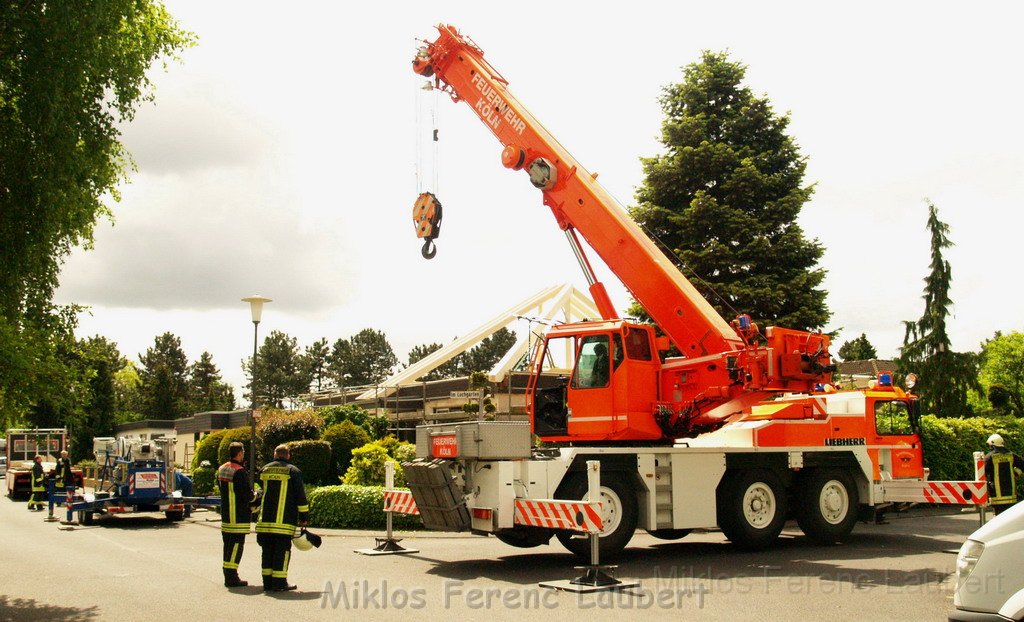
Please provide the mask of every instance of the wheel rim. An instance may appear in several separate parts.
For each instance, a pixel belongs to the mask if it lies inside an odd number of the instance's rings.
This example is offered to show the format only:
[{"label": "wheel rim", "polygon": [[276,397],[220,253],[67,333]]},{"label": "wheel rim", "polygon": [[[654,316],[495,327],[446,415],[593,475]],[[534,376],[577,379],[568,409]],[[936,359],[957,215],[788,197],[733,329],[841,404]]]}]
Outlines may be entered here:
[{"label": "wheel rim", "polygon": [[746,489],[743,498],[743,513],[748,524],[755,528],[761,529],[770,525],[775,517],[777,507],[775,495],[771,487],[762,482],[755,482]]},{"label": "wheel rim", "polygon": [[620,498],[615,491],[609,488],[601,487],[599,496],[601,505],[600,515],[602,520],[603,528],[600,533],[600,536],[605,536],[614,532],[618,527],[621,521],[622,503]]},{"label": "wheel rim", "polygon": [[819,495],[819,507],[822,518],[827,522],[834,525],[841,523],[846,517],[849,511],[850,503],[849,494],[845,485],[841,482],[837,480],[830,480],[823,485]]}]

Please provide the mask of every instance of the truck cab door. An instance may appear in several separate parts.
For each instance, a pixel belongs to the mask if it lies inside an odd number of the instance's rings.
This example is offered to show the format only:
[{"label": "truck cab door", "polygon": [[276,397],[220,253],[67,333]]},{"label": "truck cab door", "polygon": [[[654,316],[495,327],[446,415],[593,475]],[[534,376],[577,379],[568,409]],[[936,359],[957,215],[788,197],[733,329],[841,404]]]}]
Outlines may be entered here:
[{"label": "truck cab door", "polygon": [[595,334],[582,337],[577,353],[576,364],[570,381],[567,400],[569,409],[568,432],[569,436],[604,437],[614,430],[614,402],[612,357],[614,354],[609,334]]},{"label": "truck cab door", "polygon": [[909,402],[902,400],[894,400],[878,399],[873,402],[874,428],[875,435],[873,445],[878,447],[878,470],[889,472],[894,479],[909,478],[919,478],[923,476],[922,450],[919,436],[914,431]]}]

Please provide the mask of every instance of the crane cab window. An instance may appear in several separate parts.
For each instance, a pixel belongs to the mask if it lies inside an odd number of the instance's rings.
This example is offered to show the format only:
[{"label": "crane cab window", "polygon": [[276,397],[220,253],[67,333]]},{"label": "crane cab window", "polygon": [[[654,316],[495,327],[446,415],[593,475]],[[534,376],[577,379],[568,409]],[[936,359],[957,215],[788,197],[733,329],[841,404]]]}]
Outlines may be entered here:
[{"label": "crane cab window", "polygon": [[630,359],[635,360],[649,361],[652,360],[652,354],[650,341],[647,332],[638,328],[629,327],[626,332],[625,343],[626,354]]},{"label": "crane cab window", "polygon": [[901,401],[876,401],[874,407],[876,432],[880,435],[908,435],[913,434],[908,403]]},{"label": "crane cab window", "polygon": [[607,335],[590,335],[582,339],[578,355],[576,368],[572,380],[572,388],[577,389],[599,388],[608,386],[610,377],[609,339]]}]

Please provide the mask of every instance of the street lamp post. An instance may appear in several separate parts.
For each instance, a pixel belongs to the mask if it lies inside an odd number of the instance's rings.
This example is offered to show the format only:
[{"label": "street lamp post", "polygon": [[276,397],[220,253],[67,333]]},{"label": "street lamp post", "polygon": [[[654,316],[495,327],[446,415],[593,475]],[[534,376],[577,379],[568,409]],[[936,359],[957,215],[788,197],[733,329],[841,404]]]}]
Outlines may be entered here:
[{"label": "street lamp post", "polygon": [[255,413],[257,405],[256,400],[256,367],[258,347],[258,326],[260,322],[264,303],[273,301],[260,295],[254,295],[241,300],[249,303],[254,330],[253,355],[251,365],[251,381],[250,388],[251,392],[250,427],[250,440],[248,454],[250,484],[255,485],[255,463],[256,459],[255,452]]}]

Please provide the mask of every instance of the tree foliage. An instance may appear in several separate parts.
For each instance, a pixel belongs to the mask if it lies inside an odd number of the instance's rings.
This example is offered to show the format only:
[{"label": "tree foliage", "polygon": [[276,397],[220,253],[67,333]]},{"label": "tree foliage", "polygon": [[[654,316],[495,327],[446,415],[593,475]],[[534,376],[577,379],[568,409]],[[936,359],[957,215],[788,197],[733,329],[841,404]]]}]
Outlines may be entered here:
[{"label": "tree foliage", "polygon": [[[516,342],[516,335],[503,326],[490,336],[482,340],[478,345],[463,353],[454,357],[417,380],[428,381],[465,376],[477,371],[489,371],[508,351]],[[409,351],[408,361],[410,366],[443,347],[440,343],[433,343],[415,346]]]},{"label": "tree foliage", "polygon": [[982,386],[986,389],[989,401],[995,409],[1011,413],[1017,417],[1024,417],[1024,333],[1014,331],[1005,335],[997,332],[992,339],[983,342],[980,357],[980,371],[979,378]]},{"label": "tree foliage", "polygon": [[[704,52],[701,61],[685,67],[683,82],[666,86],[660,101],[664,115],[661,137],[665,153],[642,160],[645,178],[636,195],[639,204],[630,211],[635,220],[666,246],[665,252],[695,273],[694,286],[726,319],[747,312],[759,323],[809,330],[824,326],[830,315],[821,286],[825,272],[816,266],[824,251],[818,241],[806,239],[796,219],[813,189],[802,184],[807,160],[787,133],[789,115],[776,115],[766,97],[757,97],[742,83],[747,67],[729,59],[727,53]],[[636,305],[630,313],[646,316]]]},{"label": "tree foliage", "polygon": [[367,327],[348,339],[338,339],[333,345],[328,364],[330,376],[341,386],[356,386],[377,384],[387,378],[397,364],[398,360],[386,336],[383,332]]},{"label": "tree foliage", "polygon": [[249,377],[249,392],[246,397],[259,405],[282,408],[286,400],[293,400],[303,393],[307,392],[310,384],[309,377],[297,344],[297,339],[279,331],[273,331],[265,339],[258,352],[254,371],[251,357],[243,362],[243,368]]},{"label": "tree foliage", "polygon": [[864,332],[860,336],[843,344],[838,351],[838,356],[844,361],[867,360],[876,359],[878,355],[874,347],[867,338]]},{"label": "tree foliage", "polygon": [[190,412],[223,411],[235,409],[235,402],[233,388],[222,381],[219,369],[214,363],[210,353],[204,351],[198,360],[189,367],[188,386],[188,403]]},{"label": "tree foliage", "polygon": [[924,413],[931,413],[946,417],[970,415],[968,404],[968,391],[979,390],[977,354],[953,352],[946,328],[946,322],[952,302],[949,296],[952,274],[950,265],[943,255],[943,250],[952,246],[948,225],[939,220],[937,208],[928,201],[929,213],[927,228],[930,234],[931,259],[929,275],[924,279],[925,284],[923,296],[925,304],[923,315],[915,322],[905,320],[906,336],[897,361],[901,373],[915,372],[920,378],[914,391],[920,394]]},{"label": "tree foliage", "polygon": [[171,58],[194,41],[192,34],[182,31],[160,3],[149,0],[112,0],[100,3],[54,2],[15,2],[0,6],[0,266],[0,359],[0,420],[7,424],[24,417],[29,407],[53,396],[55,376],[61,376],[58,346],[74,331],[76,307],[58,308],[50,305],[62,261],[75,246],[91,244],[96,221],[110,212],[106,201],[118,199],[117,187],[126,180],[131,160],[120,141],[119,123],[131,120],[139,104],[153,98],[147,71],[155,60]]},{"label": "tree foliage", "polygon": [[174,419],[187,415],[189,409],[188,360],[182,348],[180,338],[169,332],[156,336],[153,346],[139,356],[141,367],[139,371],[143,413],[147,419]]},{"label": "tree foliage", "polygon": [[312,344],[306,347],[303,356],[303,364],[306,375],[310,378],[310,385],[309,389],[313,391],[319,391],[327,384],[328,376],[328,358],[330,353],[330,349],[326,337],[316,341]]}]

